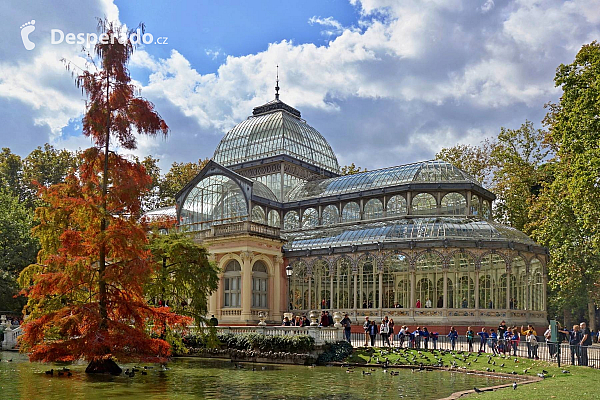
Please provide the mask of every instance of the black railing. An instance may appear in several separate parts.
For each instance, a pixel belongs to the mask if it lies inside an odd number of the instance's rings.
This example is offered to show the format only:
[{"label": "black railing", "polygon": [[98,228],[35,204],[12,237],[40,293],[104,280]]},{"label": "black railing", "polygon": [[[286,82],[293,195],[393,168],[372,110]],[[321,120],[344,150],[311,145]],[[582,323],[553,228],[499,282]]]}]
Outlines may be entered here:
[{"label": "black railing", "polygon": [[[480,351],[491,354],[496,353],[518,357],[535,358],[545,361],[558,362],[557,355],[558,345],[554,343],[547,343],[540,340],[535,347],[529,346],[524,339],[516,342],[511,340],[498,340],[494,342],[490,339],[486,340],[485,347],[481,345],[480,337],[476,337],[472,343],[472,351],[476,352]],[[454,343],[445,335],[438,335],[438,340],[420,338],[411,341],[408,335],[400,339],[396,333],[393,338],[389,337],[390,345],[394,347],[447,350],[466,351],[470,350],[466,337],[460,335]],[[600,368],[600,346],[572,346],[566,343],[560,343],[560,365],[581,365]],[[352,332],[351,342],[355,348],[366,345],[371,347],[371,338],[363,333]],[[377,334],[374,339],[374,347],[380,347],[387,346],[381,335]]]}]

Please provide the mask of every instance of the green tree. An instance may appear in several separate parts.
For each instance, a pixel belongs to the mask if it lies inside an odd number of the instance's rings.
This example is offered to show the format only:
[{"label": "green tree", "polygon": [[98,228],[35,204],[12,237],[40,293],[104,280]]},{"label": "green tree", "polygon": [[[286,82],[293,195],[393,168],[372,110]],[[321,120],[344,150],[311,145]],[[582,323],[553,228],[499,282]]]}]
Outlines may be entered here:
[{"label": "green tree", "polygon": [[199,159],[197,163],[190,162],[184,163],[180,163],[174,162],[159,184],[160,202],[159,206],[163,207],[175,205],[175,195],[190,181],[201,171],[209,160],[208,158],[203,160]]},{"label": "green tree", "polygon": [[342,175],[349,175],[365,172],[368,170],[366,168],[362,169],[360,168],[362,167],[357,167],[353,162],[352,164],[344,166],[340,169],[341,176]]},{"label": "green tree", "polygon": [[490,161],[491,149],[491,141],[485,140],[479,146],[469,145],[464,145],[460,144],[449,148],[443,148],[436,154],[435,158],[446,161],[458,168],[466,172],[482,184],[487,187],[491,186],[492,173],[493,169]]},{"label": "green tree", "polygon": [[13,154],[9,148],[2,148],[2,152],[0,152],[0,188],[3,188],[7,190],[15,196],[22,200],[24,196],[24,191],[22,179],[23,171],[23,163],[21,157],[15,154]]},{"label": "green tree", "polygon": [[38,245],[37,240],[30,235],[33,224],[33,211],[25,207],[19,199],[6,189],[0,189],[0,310],[20,312],[25,302],[23,298],[17,299],[12,298],[19,293],[16,279],[20,272],[28,265],[35,262]]},{"label": "green tree", "polygon": [[160,192],[161,174],[160,168],[158,164],[159,160],[151,156],[147,156],[140,162],[145,168],[147,173],[151,178],[151,183],[149,189],[142,199],[142,208],[145,212],[159,207],[161,202]]},{"label": "green tree", "polygon": [[46,143],[43,148],[39,146],[30,153],[23,161],[23,184],[28,200],[32,202],[36,198],[39,185],[47,187],[59,183],[63,182],[70,171],[78,167],[79,163],[79,157],[75,154],[65,149],[59,150]]},{"label": "green tree", "polygon": [[558,66],[554,82],[563,92],[558,104],[550,104],[545,123],[548,128],[546,141],[556,152],[554,180],[544,188],[544,200],[534,212],[540,220],[534,227],[533,233],[537,240],[550,247],[552,263],[554,285],[566,296],[573,291],[578,291],[586,296],[590,328],[595,329],[595,308],[600,296],[600,210],[597,203],[600,198],[600,112],[600,45],[595,41],[582,47],[571,64]]},{"label": "green tree", "polygon": [[218,270],[208,259],[208,254],[205,248],[193,242],[189,234],[172,232],[168,234],[153,234],[149,246],[157,266],[155,274],[145,288],[146,294],[150,299],[159,300],[181,315],[185,315],[195,319],[198,326],[205,322],[205,316],[208,312],[208,302],[210,294],[217,289],[219,279]]}]

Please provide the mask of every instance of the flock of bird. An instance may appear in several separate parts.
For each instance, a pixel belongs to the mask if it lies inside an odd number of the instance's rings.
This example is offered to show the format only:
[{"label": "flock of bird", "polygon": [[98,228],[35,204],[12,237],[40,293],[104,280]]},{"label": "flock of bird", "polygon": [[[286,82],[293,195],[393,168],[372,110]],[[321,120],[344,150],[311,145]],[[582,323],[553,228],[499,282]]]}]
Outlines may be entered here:
[{"label": "flock of bird", "polygon": [[[135,365],[132,369],[127,368],[124,372],[124,375],[131,378],[135,377],[136,373],[140,373],[142,375],[148,375],[148,370],[155,368],[152,366],[146,366],[140,367]],[[45,371],[46,375],[54,377],[55,375],[59,377],[65,376],[70,377],[73,375],[69,368],[64,367],[61,369],[52,369]],[[163,363],[160,370],[163,371],[170,370]]]},{"label": "flock of bird", "polygon": [[[433,369],[426,367],[443,367],[453,369],[461,369],[465,370],[474,363],[485,362],[491,366],[485,368],[485,372],[502,372],[517,375],[517,371],[502,371],[506,364],[506,361],[512,358],[508,356],[499,355],[499,360],[489,355],[460,351],[440,350],[414,351],[410,349],[394,348],[387,350],[381,350],[381,352],[377,352],[373,349],[370,350],[369,364],[375,364],[381,367],[383,373],[388,373],[388,366],[411,365],[417,367],[410,370],[414,373]],[[548,375],[548,371],[543,369],[535,375],[544,380]],[[347,364],[342,364],[342,368],[346,368],[346,373],[353,373],[355,368]],[[363,370],[361,375],[369,375],[378,370],[371,368],[370,370]],[[479,389],[474,387],[475,392],[480,393],[493,389]],[[398,357],[391,363],[388,356],[392,354]],[[443,359],[444,356],[451,356],[452,360],[449,363]],[[396,371],[389,371],[389,375],[396,376],[400,373]],[[528,367],[523,370],[524,375],[528,373],[532,367]],[[518,386],[517,382],[513,382],[512,386],[515,391]],[[519,358],[514,358],[514,364],[519,363]],[[571,373],[567,370],[561,370],[565,374]]]}]

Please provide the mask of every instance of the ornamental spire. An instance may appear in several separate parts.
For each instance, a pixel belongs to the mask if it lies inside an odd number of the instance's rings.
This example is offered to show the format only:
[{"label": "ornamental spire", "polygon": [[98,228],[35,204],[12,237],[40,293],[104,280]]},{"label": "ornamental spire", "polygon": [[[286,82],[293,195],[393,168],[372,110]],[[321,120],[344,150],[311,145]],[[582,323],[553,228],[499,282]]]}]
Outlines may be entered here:
[{"label": "ornamental spire", "polygon": [[275,91],[276,89],[275,98],[277,100],[279,100],[279,88],[280,90],[278,83],[279,82],[278,75],[278,64],[277,66],[277,71],[276,84]]}]

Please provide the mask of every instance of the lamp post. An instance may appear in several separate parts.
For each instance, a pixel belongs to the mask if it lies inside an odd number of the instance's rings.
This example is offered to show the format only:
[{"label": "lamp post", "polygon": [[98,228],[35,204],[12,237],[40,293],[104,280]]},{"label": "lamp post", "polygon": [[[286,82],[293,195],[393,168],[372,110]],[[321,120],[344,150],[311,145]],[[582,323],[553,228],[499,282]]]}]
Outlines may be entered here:
[{"label": "lamp post", "polygon": [[290,283],[292,272],[293,274],[293,269],[292,267],[288,265],[285,270],[288,280],[288,307],[287,305],[288,312],[291,311],[291,306],[290,308],[291,302],[291,296],[290,298],[291,290]]}]

